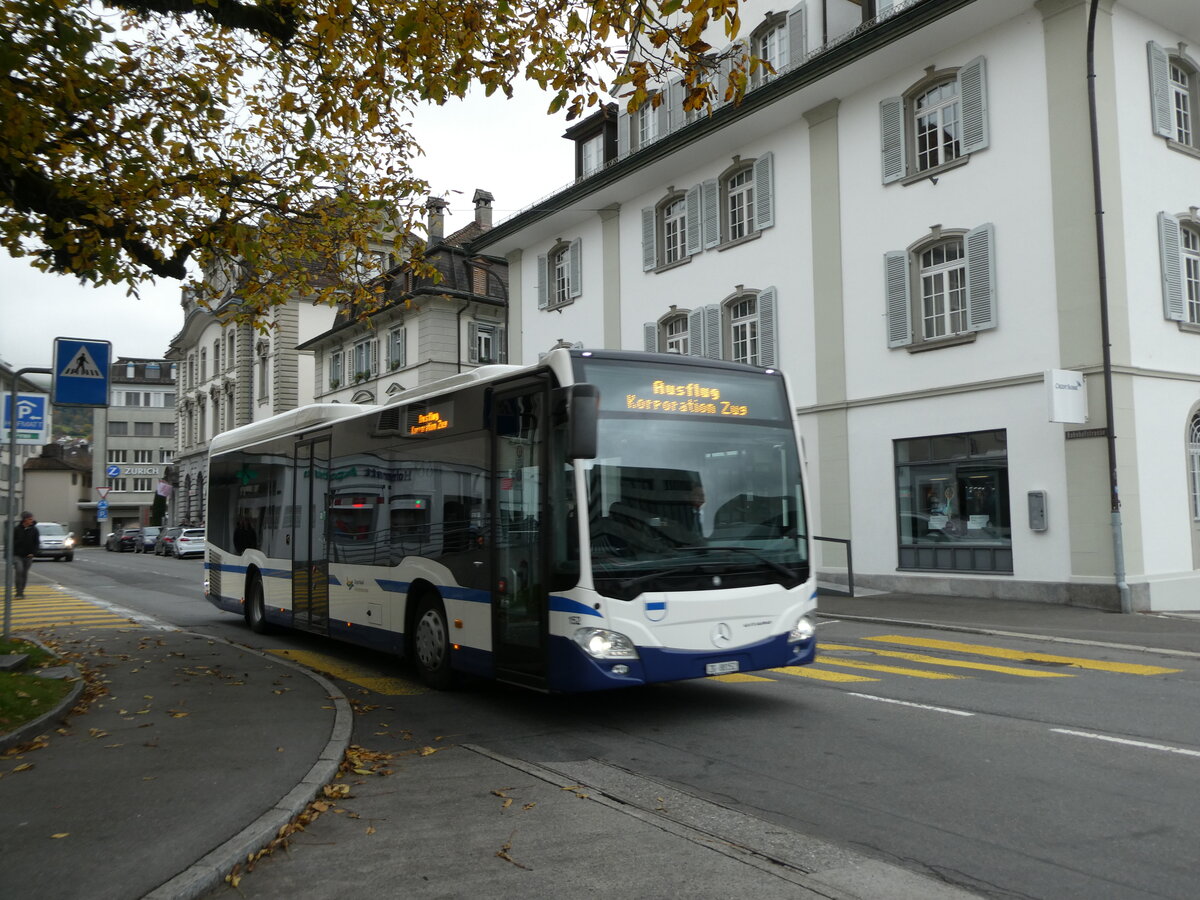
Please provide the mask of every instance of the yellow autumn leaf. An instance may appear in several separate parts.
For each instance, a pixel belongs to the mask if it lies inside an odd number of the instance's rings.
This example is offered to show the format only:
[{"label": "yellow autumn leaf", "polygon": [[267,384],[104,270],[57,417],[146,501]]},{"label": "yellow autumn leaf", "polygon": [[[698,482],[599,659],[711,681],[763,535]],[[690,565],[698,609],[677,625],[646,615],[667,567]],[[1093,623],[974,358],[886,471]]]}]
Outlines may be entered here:
[{"label": "yellow autumn leaf", "polygon": [[69,836],[70,832],[63,832],[61,833],[56,833],[50,836],[53,839],[61,839]]}]

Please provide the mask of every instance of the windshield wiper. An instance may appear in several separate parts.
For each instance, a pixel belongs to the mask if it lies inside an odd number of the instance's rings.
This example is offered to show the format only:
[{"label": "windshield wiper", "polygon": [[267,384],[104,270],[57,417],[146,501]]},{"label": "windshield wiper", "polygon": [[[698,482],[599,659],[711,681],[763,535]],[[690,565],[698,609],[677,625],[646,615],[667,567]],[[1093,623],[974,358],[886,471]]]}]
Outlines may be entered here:
[{"label": "windshield wiper", "polygon": [[694,546],[688,545],[678,549],[685,551],[708,552],[737,552],[747,554],[767,566],[776,573],[790,579],[799,580],[797,574],[792,570],[774,561],[757,551],[748,547],[725,546],[706,546],[698,545]]},{"label": "windshield wiper", "polygon": [[[680,551],[715,552],[731,552],[747,554],[760,562],[785,579],[798,582],[801,580],[796,572],[770,559],[754,549],[742,547],[686,545],[678,548]],[[670,572],[662,570],[658,570],[618,582],[620,588],[626,591],[644,584]]]}]

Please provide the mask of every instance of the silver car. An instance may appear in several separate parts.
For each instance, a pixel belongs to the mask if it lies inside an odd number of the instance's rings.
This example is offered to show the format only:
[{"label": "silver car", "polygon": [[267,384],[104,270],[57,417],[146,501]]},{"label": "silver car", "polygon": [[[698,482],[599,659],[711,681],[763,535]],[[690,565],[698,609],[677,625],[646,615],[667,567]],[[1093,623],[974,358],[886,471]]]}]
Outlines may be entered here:
[{"label": "silver car", "polygon": [[204,556],[206,533],[205,529],[196,529],[183,529],[173,542],[173,553],[179,560],[189,556]]},{"label": "silver car", "polygon": [[38,522],[37,527],[40,537],[40,547],[34,558],[56,559],[69,562],[73,560],[74,550],[76,543],[74,534],[61,524],[52,522]]}]

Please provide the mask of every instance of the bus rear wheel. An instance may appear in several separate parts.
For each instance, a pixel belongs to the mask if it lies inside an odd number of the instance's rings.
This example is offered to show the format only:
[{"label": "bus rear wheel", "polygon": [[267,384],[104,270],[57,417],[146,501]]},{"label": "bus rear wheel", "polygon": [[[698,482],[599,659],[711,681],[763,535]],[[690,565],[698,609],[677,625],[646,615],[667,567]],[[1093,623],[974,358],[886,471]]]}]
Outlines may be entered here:
[{"label": "bus rear wheel", "polygon": [[455,676],[450,664],[449,629],[443,605],[437,597],[427,595],[420,600],[415,621],[413,646],[416,663],[421,680],[434,689],[445,690],[453,686]]},{"label": "bus rear wheel", "polygon": [[262,583],[260,577],[253,577],[248,585],[245,606],[245,616],[247,624],[254,633],[265,634],[271,630],[265,614],[265,603]]}]

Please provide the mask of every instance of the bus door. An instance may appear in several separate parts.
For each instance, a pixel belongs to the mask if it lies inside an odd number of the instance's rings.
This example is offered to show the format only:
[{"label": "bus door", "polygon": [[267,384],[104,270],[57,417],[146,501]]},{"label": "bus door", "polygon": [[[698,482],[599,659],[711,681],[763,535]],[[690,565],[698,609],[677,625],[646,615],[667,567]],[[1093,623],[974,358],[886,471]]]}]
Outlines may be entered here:
[{"label": "bus door", "polygon": [[328,553],[327,549],[330,472],[330,441],[328,436],[297,442],[295,450],[295,472],[291,539],[292,553],[293,627],[324,633],[328,631],[329,594],[328,589]]},{"label": "bus door", "polygon": [[534,687],[545,685],[548,624],[548,597],[543,534],[545,498],[544,461],[548,431],[547,413],[548,401],[545,385],[541,382],[520,388],[499,389],[493,399],[493,432],[492,539],[489,543],[494,549],[492,600],[494,661],[497,678]]}]

